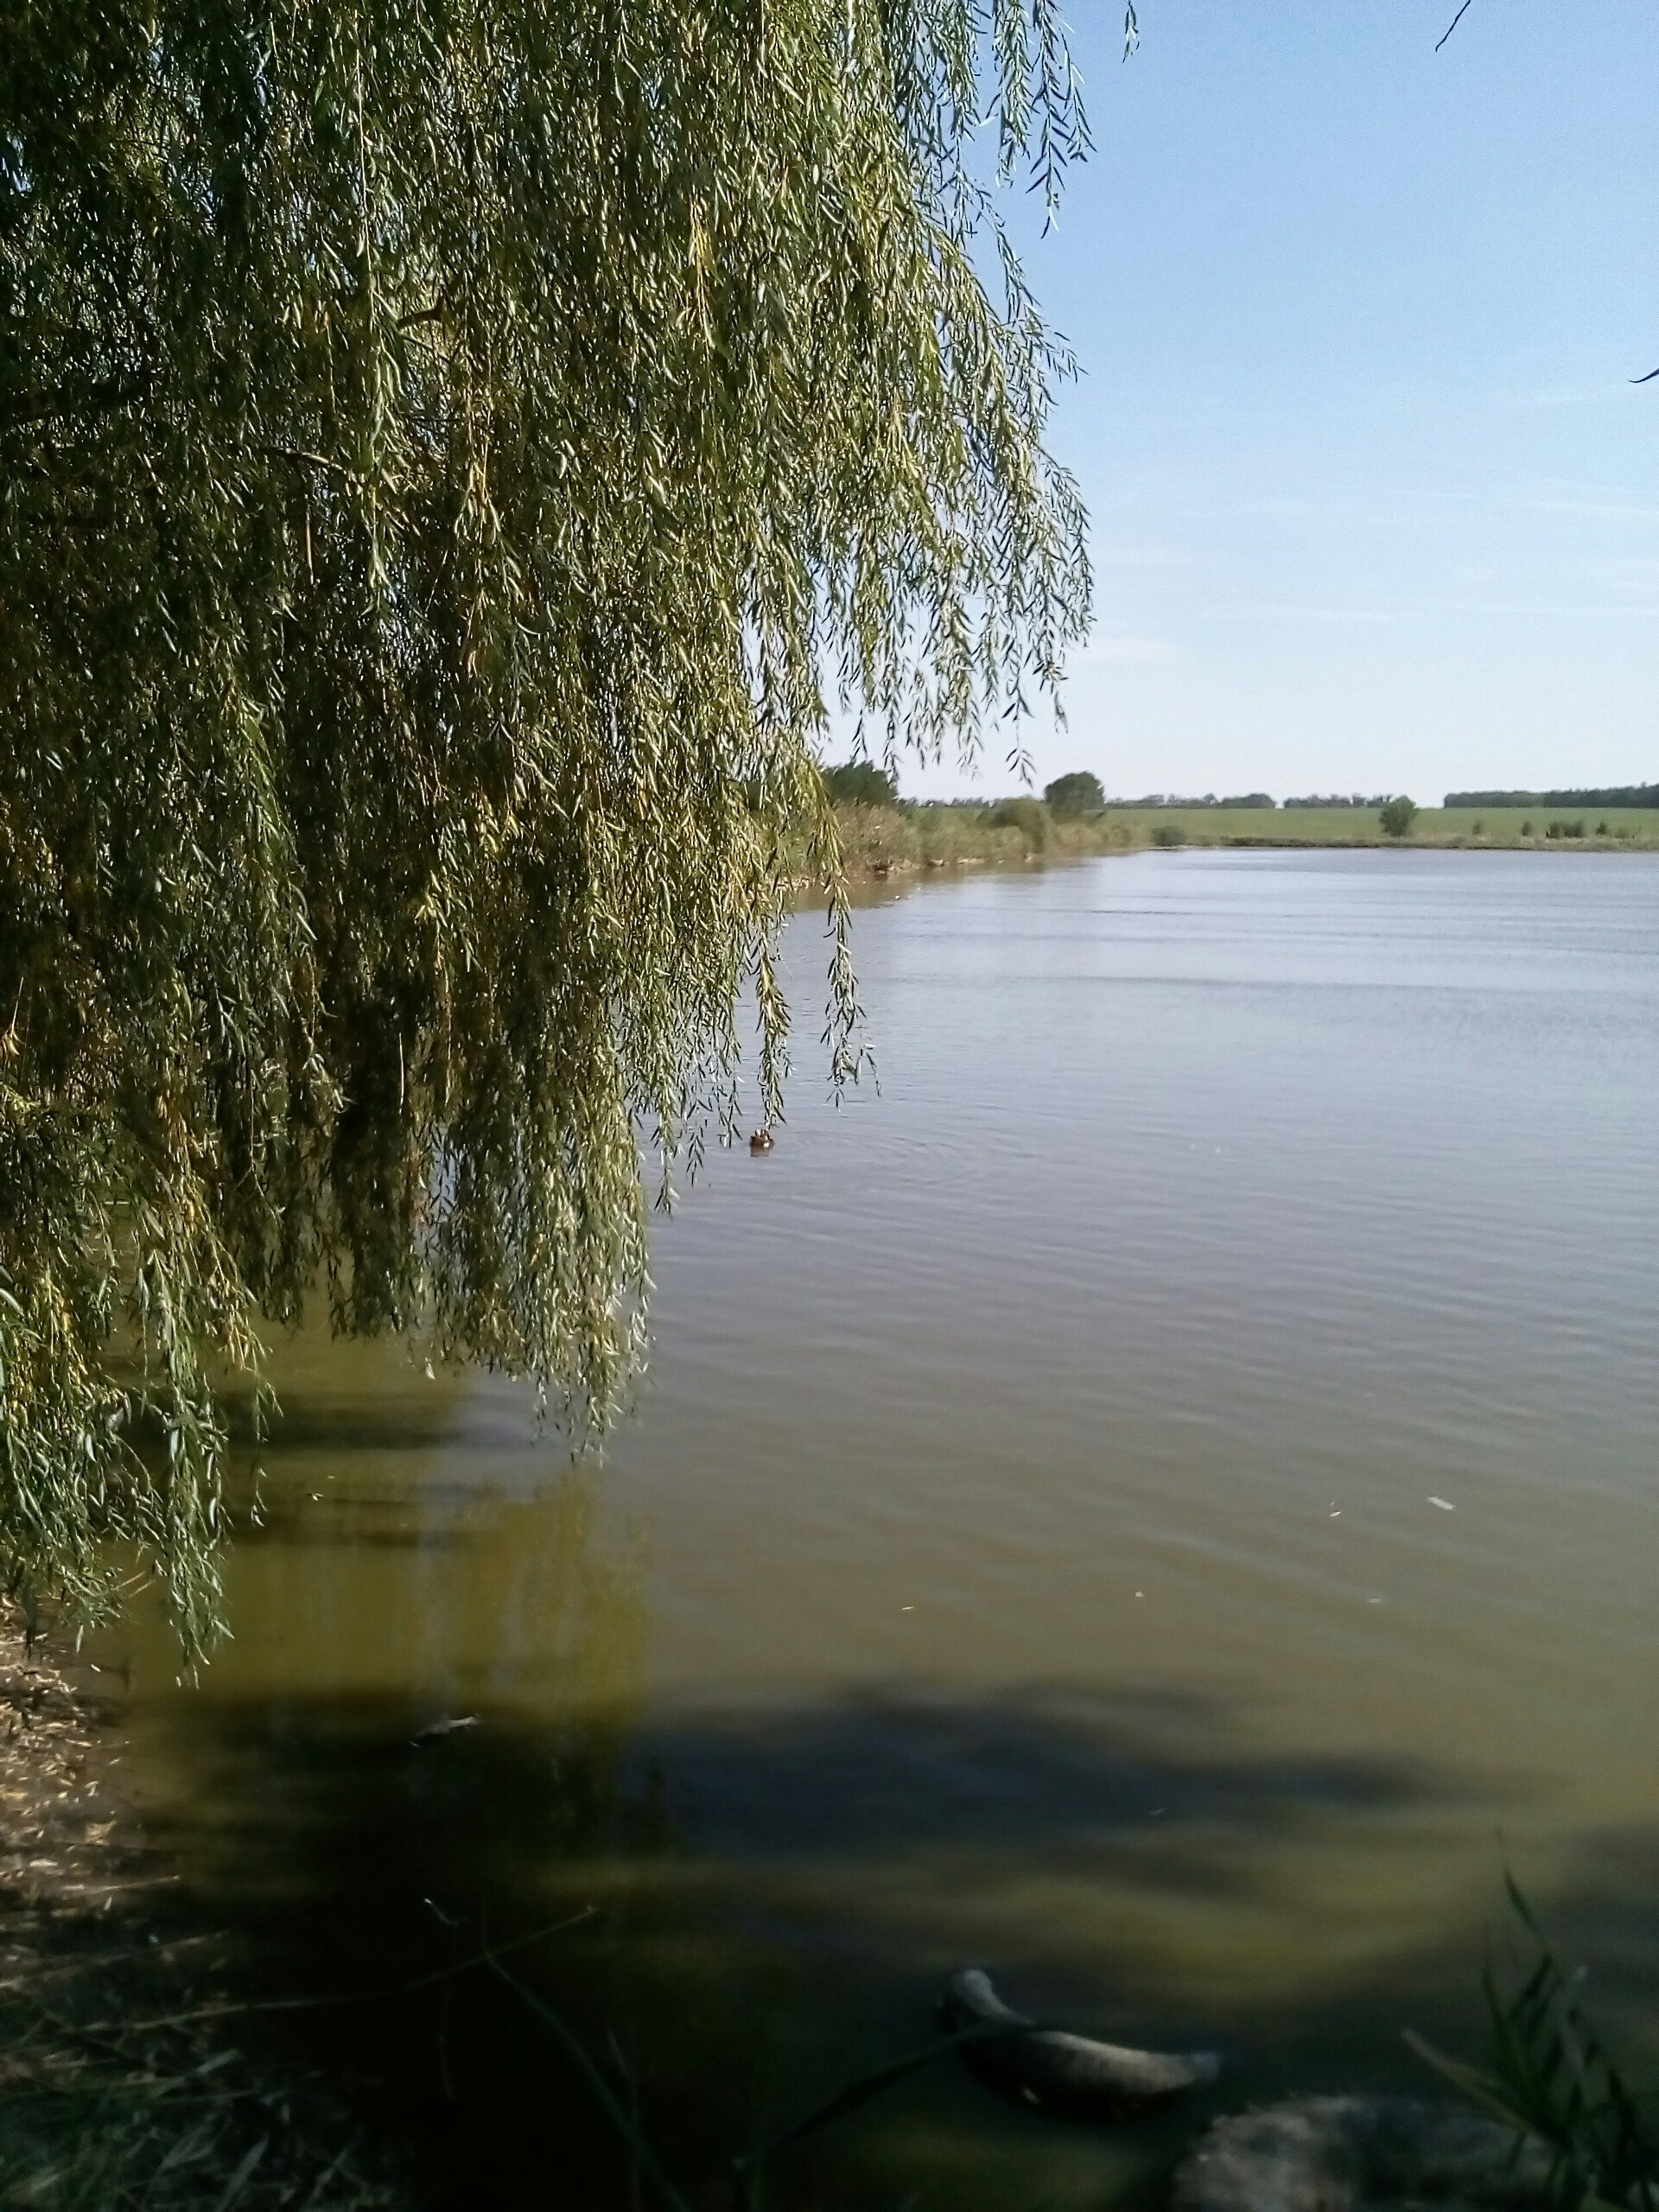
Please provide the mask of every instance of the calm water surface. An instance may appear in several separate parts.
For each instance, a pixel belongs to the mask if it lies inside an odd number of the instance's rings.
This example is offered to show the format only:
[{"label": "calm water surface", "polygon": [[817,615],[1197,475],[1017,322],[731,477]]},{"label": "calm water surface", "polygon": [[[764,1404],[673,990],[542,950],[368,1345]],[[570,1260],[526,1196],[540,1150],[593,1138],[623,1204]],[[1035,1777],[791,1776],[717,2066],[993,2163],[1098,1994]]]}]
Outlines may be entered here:
[{"label": "calm water surface", "polygon": [[[1400,2028],[1478,2044],[1477,1980],[1507,1860],[1593,1978],[1608,2022],[1659,2065],[1659,862],[1638,856],[1192,852],[927,884],[861,912],[856,940],[881,1082],[833,1109],[814,1065],[820,925],[793,931],[802,1071],[775,1154],[720,1155],[658,1237],[658,1351],[636,1416],[599,1471],[565,1469],[512,1387],[431,1380],[391,1352],[287,1346],[265,1526],[231,1562],[232,1643],[196,1690],[174,1688],[164,1645],[141,1625],[111,1656],[133,1661],[130,1765],[202,1901],[250,1929],[281,1988],[373,1991],[547,1923],[587,1916],[512,1964],[611,2064],[696,2202],[719,2203],[721,2161],[868,2065],[925,2040],[941,1976],[979,1961],[1034,2008],[1136,2037],[1217,2041],[1232,2063],[1223,2104],[1290,2086],[1414,2079]],[[625,2205],[631,2182],[581,2087],[518,1992],[476,1971],[410,2000],[338,2009],[303,2031],[416,2132],[427,2171],[455,2203]],[[1116,2135],[1007,2109],[948,2066],[779,2164],[780,2204],[1084,2207],[1146,2199],[1199,2112]],[[480,1723],[416,1751],[410,1736],[444,1713]]]}]

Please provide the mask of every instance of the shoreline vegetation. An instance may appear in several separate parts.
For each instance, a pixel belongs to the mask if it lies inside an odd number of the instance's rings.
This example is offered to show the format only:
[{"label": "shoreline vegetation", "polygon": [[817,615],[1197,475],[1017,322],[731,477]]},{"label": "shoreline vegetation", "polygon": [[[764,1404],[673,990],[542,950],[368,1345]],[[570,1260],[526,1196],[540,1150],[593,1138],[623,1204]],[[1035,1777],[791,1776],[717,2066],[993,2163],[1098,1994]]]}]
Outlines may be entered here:
[{"label": "shoreline vegetation", "polygon": [[855,880],[973,866],[1009,866],[1187,847],[1281,849],[1399,848],[1468,850],[1618,852],[1659,850],[1659,807],[1611,806],[1568,810],[1541,805],[1421,808],[1403,834],[1390,834],[1381,823],[1382,799],[1371,804],[1109,805],[1081,813],[1054,807],[1033,795],[985,801],[914,802],[852,798],[836,795],[831,785],[846,873]]}]

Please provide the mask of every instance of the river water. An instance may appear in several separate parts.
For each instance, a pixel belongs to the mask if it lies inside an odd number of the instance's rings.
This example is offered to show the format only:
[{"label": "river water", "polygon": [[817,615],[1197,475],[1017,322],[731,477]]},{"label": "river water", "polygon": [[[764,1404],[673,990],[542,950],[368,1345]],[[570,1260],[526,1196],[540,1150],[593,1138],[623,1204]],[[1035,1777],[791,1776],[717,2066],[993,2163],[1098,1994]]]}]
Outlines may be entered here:
[{"label": "river water", "polygon": [[[1296,2086],[1425,2082],[1402,2027],[1478,2054],[1480,1965],[1506,1942],[1501,1878],[1510,1866],[1634,2056],[1659,2067],[1659,861],[1636,855],[1192,851],[918,884],[863,908],[855,942],[880,1081],[833,1105],[814,1057],[822,925],[803,916],[788,947],[801,1034],[787,1124],[772,1154],[719,1154],[657,1236],[657,1348],[637,1411],[599,1468],[569,1468],[509,1384],[428,1377],[393,1351],[296,1342],[276,1357],[286,1419],[268,1458],[267,1518],[230,1562],[231,1643],[191,1688],[142,1619],[105,1651],[130,1678],[129,1768],[200,1904],[247,1930],[273,1990],[363,1999],[296,2018],[296,2032],[408,2132],[444,2202],[620,2208],[640,2182],[539,2005],[579,2037],[693,2202],[722,2204],[724,2162],[862,2070],[926,2041],[942,1978],[977,1961],[1029,2009],[1135,2040],[1218,2044],[1230,2069],[1216,2097],[1147,2128],[1088,2129],[1002,2105],[950,2060],[775,2162],[775,2205],[1071,2208],[1145,2201],[1205,2112]],[[467,1959],[562,1923],[502,1961],[513,1981]],[[435,1719],[476,1723],[412,1745]]]}]

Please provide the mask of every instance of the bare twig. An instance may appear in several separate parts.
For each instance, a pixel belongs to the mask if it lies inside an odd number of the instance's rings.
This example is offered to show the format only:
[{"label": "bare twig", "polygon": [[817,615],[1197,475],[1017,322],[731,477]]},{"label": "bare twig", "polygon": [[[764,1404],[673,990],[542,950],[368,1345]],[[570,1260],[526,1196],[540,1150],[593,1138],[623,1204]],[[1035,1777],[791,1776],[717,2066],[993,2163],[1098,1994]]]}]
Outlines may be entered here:
[{"label": "bare twig", "polygon": [[1444,47],[1471,4],[1471,0],[1462,0],[1452,22],[1436,44],[1434,50],[1436,54]]}]

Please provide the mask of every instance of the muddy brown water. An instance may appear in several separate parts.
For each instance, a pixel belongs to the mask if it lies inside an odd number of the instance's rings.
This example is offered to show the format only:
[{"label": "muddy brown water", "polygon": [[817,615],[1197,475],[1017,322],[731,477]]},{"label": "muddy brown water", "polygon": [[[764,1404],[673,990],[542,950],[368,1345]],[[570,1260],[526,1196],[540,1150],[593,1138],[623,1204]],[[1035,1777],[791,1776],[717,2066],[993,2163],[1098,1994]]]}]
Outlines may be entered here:
[{"label": "muddy brown water", "polygon": [[[413,2141],[435,2198],[460,2205],[621,2207],[653,2199],[538,2005],[581,2039],[690,2202],[728,2203],[727,2161],[863,2069],[927,2040],[943,1977],[982,1962],[1026,2008],[1135,2039],[1219,2045],[1230,2069],[1215,2098],[1148,2128],[1092,2129],[1008,2107],[947,2063],[776,2162],[774,2205],[1077,2208],[1147,2201],[1202,2113],[1297,2085],[1422,2084],[1400,2029],[1478,2050],[1482,1958],[1504,1940],[1501,1871],[1512,1866],[1635,2061],[1659,2074],[1659,860],[1638,856],[1182,852],[896,889],[858,915],[857,949],[881,1081],[834,1107],[814,1060],[821,925],[802,917],[788,948],[802,1036],[787,1126],[771,1155],[720,1154],[657,1238],[657,1341],[648,1386],[601,1468],[567,1468],[512,1385],[427,1376],[392,1351],[297,1340],[276,1354],[285,1421],[268,1456],[267,1518],[230,1561],[231,1643],[198,1688],[179,1688],[153,1622],[134,1621],[102,1655],[132,1669],[128,1769],[203,1907],[251,1933],[273,1991],[360,1999],[292,2017],[295,2039]],[[465,1961],[558,1923],[503,1961],[518,1986]],[[413,1745],[438,1719],[477,1723]]]}]

